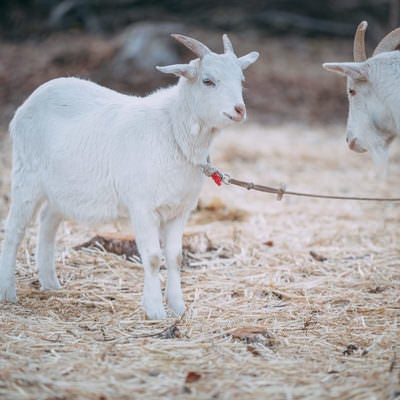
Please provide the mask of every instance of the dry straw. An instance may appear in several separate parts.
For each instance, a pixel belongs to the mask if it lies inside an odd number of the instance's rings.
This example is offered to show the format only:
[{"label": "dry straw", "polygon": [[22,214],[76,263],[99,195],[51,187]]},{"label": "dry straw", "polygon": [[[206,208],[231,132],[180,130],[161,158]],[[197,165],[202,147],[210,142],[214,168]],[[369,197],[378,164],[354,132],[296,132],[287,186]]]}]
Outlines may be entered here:
[{"label": "dry straw", "polygon": [[[230,187],[217,188],[210,181],[203,192],[199,209],[194,213],[186,232],[188,244],[182,278],[188,313],[182,318],[155,322],[146,320],[141,305],[143,272],[139,263],[93,248],[71,249],[99,232],[94,229],[66,222],[60,230],[57,248],[57,270],[64,289],[59,291],[40,293],[34,266],[35,225],[30,229],[18,256],[17,275],[18,305],[0,304],[0,399],[160,399],[397,399],[400,392],[399,376],[400,372],[399,336],[400,296],[399,206],[288,198],[278,203],[271,197]],[[400,180],[400,152],[393,153],[389,179],[382,183],[375,176],[369,160],[346,151],[339,128],[314,131],[288,126],[280,129],[255,127],[225,133],[225,140],[217,144],[214,163],[240,177],[241,171],[259,182],[274,183],[286,182],[292,189],[347,193],[356,187],[358,193],[389,195]],[[2,195],[8,193],[8,168],[3,168]],[[3,198],[2,217],[6,213],[7,199]],[[114,227],[101,227],[109,233]],[[160,274],[165,281],[165,269]]]}]

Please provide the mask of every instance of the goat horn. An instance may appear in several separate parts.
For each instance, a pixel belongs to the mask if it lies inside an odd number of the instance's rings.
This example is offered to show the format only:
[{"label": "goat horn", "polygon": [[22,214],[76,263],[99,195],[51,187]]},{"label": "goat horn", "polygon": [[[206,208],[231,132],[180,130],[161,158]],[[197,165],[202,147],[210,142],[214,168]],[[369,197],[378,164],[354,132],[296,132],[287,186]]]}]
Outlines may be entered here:
[{"label": "goat horn", "polygon": [[190,37],[178,34],[171,34],[172,37],[181,43],[188,48],[194,53],[201,59],[206,55],[212,52],[211,51],[207,46],[195,39],[191,38]]},{"label": "goat horn", "polygon": [[392,51],[396,49],[400,44],[400,28],[397,28],[386,35],[378,44],[373,53],[374,56],[380,53],[385,52]]},{"label": "goat horn", "polygon": [[223,34],[223,41],[224,49],[224,53],[232,53],[234,54],[233,46],[227,34]]},{"label": "goat horn", "polygon": [[366,61],[367,57],[365,47],[365,33],[368,25],[367,21],[362,21],[358,26],[355,34],[353,47],[353,51],[354,61],[357,62],[361,62]]}]

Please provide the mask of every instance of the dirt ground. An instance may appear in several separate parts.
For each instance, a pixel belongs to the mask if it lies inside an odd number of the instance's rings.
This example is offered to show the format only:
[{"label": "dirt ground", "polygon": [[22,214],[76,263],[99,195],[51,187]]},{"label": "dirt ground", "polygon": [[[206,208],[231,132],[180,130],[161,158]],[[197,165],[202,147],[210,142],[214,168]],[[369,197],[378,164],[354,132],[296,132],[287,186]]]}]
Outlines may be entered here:
[{"label": "dirt ground", "polygon": [[[96,250],[71,250],[98,232],[125,231],[125,225],[91,227],[65,222],[59,230],[57,246],[57,271],[64,288],[59,291],[40,293],[35,271],[34,254],[37,226],[31,226],[18,254],[17,277],[18,304],[0,304],[0,399],[260,399],[398,399],[400,395],[400,340],[399,336],[400,292],[399,204],[353,202],[285,197],[279,202],[274,196],[227,186],[217,187],[210,180],[203,189],[199,206],[186,229],[186,236],[193,242],[193,249],[182,272],[182,284],[188,311],[183,318],[154,322],[146,320],[141,304],[143,272],[139,264]],[[213,163],[236,178],[277,186],[284,182],[289,189],[332,194],[354,194],[400,197],[400,150],[395,142],[388,178],[379,177],[368,156],[351,153],[345,146],[343,126],[310,126],[303,124],[263,125],[250,123],[228,130],[218,139],[213,154]],[[8,208],[10,153],[10,144],[6,136],[1,143],[1,227]],[[166,270],[161,270],[163,283]]]}]

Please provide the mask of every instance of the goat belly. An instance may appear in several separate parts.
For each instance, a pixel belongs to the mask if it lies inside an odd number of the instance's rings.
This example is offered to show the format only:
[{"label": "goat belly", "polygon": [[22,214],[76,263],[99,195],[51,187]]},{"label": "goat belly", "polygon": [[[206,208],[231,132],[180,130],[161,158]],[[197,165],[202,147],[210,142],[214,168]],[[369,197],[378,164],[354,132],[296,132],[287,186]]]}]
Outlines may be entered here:
[{"label": "goat belly", "polygon": [[56,180],[52,183],[49,179],[46,194],[48,200],[52,205],[56,209],[66,218],[89,223],[99,223],[112,221],[118,217],[121,213],[117,196],[111,185],[102,185],[101,182],[90,182],[85,179],[82,185],[82,180],[77,179],[76,176],[68,176],[63,182],[67,185],[59,185],[57,177],[50,176]]}]

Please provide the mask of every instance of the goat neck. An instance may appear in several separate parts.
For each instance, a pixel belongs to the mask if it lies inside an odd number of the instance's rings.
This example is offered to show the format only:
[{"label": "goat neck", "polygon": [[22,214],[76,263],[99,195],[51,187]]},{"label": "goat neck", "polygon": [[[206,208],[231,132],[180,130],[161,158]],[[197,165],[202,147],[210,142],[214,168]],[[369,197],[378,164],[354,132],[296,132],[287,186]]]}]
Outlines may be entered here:
[{"label": "goat neck", "polygon": [[219,130],[218,128],[209,125],[199,117],[196,111],[201,105],[196,102],[195,94],[191,90],[188,83],[184,78],[180,78],[177,88],[177,97],[171,112],[174,139],[187,162],[196,165],[204,164],[209,154],[211,145]]}]

